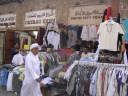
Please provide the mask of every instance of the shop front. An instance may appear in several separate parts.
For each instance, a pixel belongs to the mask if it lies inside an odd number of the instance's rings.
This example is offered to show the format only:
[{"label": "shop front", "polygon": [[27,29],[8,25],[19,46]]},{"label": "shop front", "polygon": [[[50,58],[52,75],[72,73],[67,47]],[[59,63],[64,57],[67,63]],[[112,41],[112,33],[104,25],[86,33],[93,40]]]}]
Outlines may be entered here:
[{"label": "shop front", "polygon": [[[18,49],[23,49],[26,51],[28,51],[31,44],[36,42],[40,45],[46,48],[46,45],[50,49],[54,49],[50,53],[45,50],[41,50],[40,55],[39,53],[40,60],[45,70],[44,74],[51,77],[55,78],[55,84],[60,86],[54,86],[55,88],[52,87],[51,89],[58,92],[57,95],[62,96],[62,93],[66,96],[67,94],[71,96],[79,96],[88,95],[86,96],[92,95],[99,96],[99,94],[108,94],[107,96],[110,96],[111,91],[109,87],[104,93],[101,92],[104,90],[99,90],[97,85],[104,86],[104,80],[109,83],[108,76],[113,80],[111,77],[111,73],[115,80],[121,77],[116,75],[112,72],[118,72],[122,71],[124,74],[127,69],[123,70],[119,68],[127,67],[122,64],[122,57],[123,59],[121,47],[123,45],[122,40],[124,33],[120,24],[120,20],[116,17],[111,17],[111,7],[107,7],[106,5],[87,5],[89,6],[84,5],[84,6],[69,7],[68,20],[68,24],[58,24],[56,14],[56,9],[47,9],[27,12],[24,14],[24,18],[23,22],[22,30],[8,30],[4,33],[0,33],[0,47],[0,54],[2,54],[6,64],[11,62],[12,52],[14,52]],[[12,83],[13,87],[15,87],[13,91],[20,93],[21,88],[22,84],[21,83],[23,81],[24,65],[16,66],[17,70],[13,69],[8,75],[13,74],[14,78]],[[89,86],[94,82],[92,81],[102,81],[102,84],[99,82],[94,86]],[[5,23],[7,29],[13,29],[13,27],[7,26],[10,24]],[[103,82],[100,78],[100,74],[105,74],[107,75],[103,75],[104,79]],[[125,25],[126,29],[128,29],[127,19],[123,24]],[[93,92],[96,88],[99,92]],[[20,75],[21,76],[18,78],[14,76]],[[10,77],[6,79],[10,82]],[[121,40],[119,39],[119,35],[121,35]],[[14,81],[20,81],[20,83],[17,83]],[[118,28],[119,32],[115,30]],[[42,92],[44,96],[48,96],[46,95]],[[125,73],[122,77],[126,75]],[[110,84],[105,84],[108,86]],[[67,89],[72,89],[70,91]],[[11,89],[7,91],[12,91]],[[2,59],[0,62],[3,62]],[[59,67],[59,69],[55,69]],[[92,76],[94,77],[92,80]],[[115,84],[116,86],[119,84]],[[97,41],[99,44],[98,46]],[[8,82],[7,87],[8,89]],[[13,85],[18,84],[15,86]],[[48,90],[50,89],[45,88]],[[57,90],[62,89],[64,90]],[[22,70],[22,72],[19,71]],[[80,74],[77,73],[80,72]],[[96,87],[95,88],[90,87]],[[72,51],[73,48],[73,53]],[[20,74],[15,74],[18,73]],[[51,93],[53,92],[48,92]]]},{"label": "shop front", "polygon": [[29,47],[31,43],[37,42],[41,45],[43,41],[41,41],[43,37],[40,37],[40,34],[44,34],[45,33],[45,29],[47,25],[48,22],[56,22],[56,18],[55,11],[54,9],[46,9],[42,10],[34,11],[30,12],[26,12],[24,15],[25,19],[22,21],[24,22],[22,28],[23,29],[18,30],[17,28],[17,24],[21,23],[17,21],[17,17],[18,18],[16,14],[8,14],[0,15],[0,31],[1,29],[0,36],[0,64],[10,64],[13,56],[16,50],[20,48],[21,49],[25,49],[27,52],[29,49]]},{"label": "shop front", "polygon": [[13,34],[12,31],[13,30],[16,28],[16,14],[3,14],[5,15],[0,15],[0,64],[2,64],[6,63],[6,64],[9,62],[5,62],[11,60],[9,58],[10,48],[12,47],[13,43],[14,42],[12,38],[13,38],[11,34]]}]

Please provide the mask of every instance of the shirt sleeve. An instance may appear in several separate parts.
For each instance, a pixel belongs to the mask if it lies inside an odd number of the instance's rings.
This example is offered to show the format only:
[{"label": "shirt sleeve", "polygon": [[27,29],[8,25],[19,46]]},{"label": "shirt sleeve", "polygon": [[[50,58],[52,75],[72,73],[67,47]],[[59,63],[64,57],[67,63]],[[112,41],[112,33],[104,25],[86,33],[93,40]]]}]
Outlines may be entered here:
[{"label": "shirt sleeve", "polygon": [[27,68],[29,71],[31,75],[34,80],[39,79],[40,76],[36,73],[34,69],[34,65],[32,61],[32,59],[28,58],[25,63],[27,67]]},{"label": "shirt sleeve", "polygon": [[118,25],[118,29],[120,34],[124,34],[124,32],[123,28],[119,23]]},{"label": "shirt sleeve", "polygon": [[99,35],[101,31],[102,27],[101,28],[102,24],[103,23],[101,23],[98,29],[97,34]]}]

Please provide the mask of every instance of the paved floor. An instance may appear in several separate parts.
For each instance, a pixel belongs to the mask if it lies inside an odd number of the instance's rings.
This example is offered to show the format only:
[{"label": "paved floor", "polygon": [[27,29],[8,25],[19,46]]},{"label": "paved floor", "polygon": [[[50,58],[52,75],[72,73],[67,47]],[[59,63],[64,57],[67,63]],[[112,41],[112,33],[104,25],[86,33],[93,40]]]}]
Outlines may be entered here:
[{"label": "paved floor", "polygon": [[4,87],[0,87],[0,96],[17,96],[12,92],[7,92],[5,88]]}]

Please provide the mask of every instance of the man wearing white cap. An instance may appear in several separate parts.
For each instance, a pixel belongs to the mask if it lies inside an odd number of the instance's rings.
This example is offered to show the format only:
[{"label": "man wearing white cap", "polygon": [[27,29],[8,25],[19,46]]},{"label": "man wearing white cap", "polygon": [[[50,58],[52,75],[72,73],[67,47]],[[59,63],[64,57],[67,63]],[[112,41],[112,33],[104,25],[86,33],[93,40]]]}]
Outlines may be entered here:
[{"label": "man wearing white cap", "polygon": [[23,84],[21,90],[21,96],[42,96],[40,88],[40,83],[41,85],[40,80],[40,62],[38,57],[39,45],[36,43],[32,44],[30,47],[30,51],[28,55],[26,56],[25,63],[25,78],[23,82]]}]

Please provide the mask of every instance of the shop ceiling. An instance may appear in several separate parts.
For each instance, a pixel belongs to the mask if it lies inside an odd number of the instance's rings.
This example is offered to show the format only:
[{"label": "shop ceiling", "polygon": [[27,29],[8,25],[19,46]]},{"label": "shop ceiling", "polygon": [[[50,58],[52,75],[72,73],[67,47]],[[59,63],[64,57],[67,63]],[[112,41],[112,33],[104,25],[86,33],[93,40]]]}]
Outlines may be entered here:
[{"label": "shop ceiling", "polygon": [[3,5],[11,3],[21,3],[25,0],[0,0],[0,5]]}]

